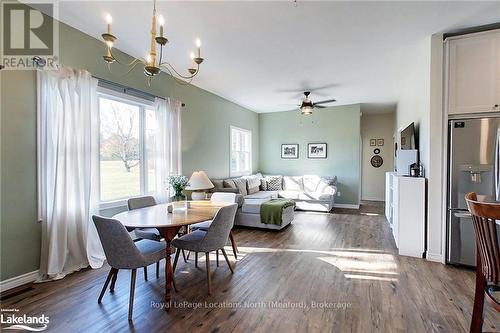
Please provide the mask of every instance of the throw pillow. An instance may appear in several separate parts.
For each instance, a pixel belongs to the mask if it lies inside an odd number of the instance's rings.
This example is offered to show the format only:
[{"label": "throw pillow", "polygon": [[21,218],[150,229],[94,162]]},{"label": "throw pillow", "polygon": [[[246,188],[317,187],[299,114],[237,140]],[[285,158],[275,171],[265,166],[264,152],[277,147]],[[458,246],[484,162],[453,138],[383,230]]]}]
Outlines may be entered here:
[{"label": "throw pillow", "polygon": [[236,189],[237,188],[235,184],[233,179],[225,179],[223,182],[224,187],[228,188],[232,188]]},{"label": "throw pillow", "polygon": [[268,191],[277,191],[282,190],[282,176],[274,176],[266,178],[267,188]]},{"label": "throw pillow", "polygon": [[267,190],[267,182],[265,178],[261,178],[260,181],[260,190],[265,191]]},{"label": "throw pillow", "polygon": [[241,177],[247,180],[247,189],[258,187],[260,186],[260,179],[254,175],[250,176]]},{"label": "throw pillow", "polygon": [[211,179],[211,181],[213,184],[215,189],[219,189],[224,188],[223,181],[224,180],[218,179]]},{"label": "throw pillow", "polygon": [[240,194],[245,195],[243,196],[247,195],[247,183],[246,179],[240,178],[236,178],[232,180],[238,189]]},{"label": "throw pillow", "polygon": [[260,191],[260,186],[255,186],[257,187],[249,188],[247,190],[248,194],[252,194],[256,193]]}]

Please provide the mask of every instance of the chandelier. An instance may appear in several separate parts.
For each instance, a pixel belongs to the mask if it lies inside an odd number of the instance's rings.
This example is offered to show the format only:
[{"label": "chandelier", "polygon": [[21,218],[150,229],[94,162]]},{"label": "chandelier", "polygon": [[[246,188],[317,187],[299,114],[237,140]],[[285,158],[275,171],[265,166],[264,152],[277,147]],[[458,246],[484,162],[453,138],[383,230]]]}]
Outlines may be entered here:
[{"label": "chandelier", "polygon": [[[144,73],[148,80],[149,85],[152,78],[164,70],[170,74],[176,81],[182,84],[189,84],[192,80],[199,72],[200,65],[204,60],[201,56],[201,42],[199,38],[196,39],[196,43],[197,51],[196,55],[192,51],[190,56],[192,61],[191,65],[187,70],[187,74],[181,74],[169,63],[163,60],[163,47],[168,43],[168,39],[164,35],[164,27],[165,23],[162,15],[157,16],[156,9],[156,0],[153,0],[153,12],[151,26],[151,37],[149,53],[142,59],[136,58],[126,65],[129,67],[127,74],[131,72],[137,65],[142,64],[144,69]],[[106,45],[106,54],[102,57],[107,64],[109,69],[111,64],[115,62],[122,64],[114,55],[112,50],[118,37],[113,35],[111,30],[112,18],[109,14],[106,16],[107,26],[107,32],[101,35]],[[160,34],[157,35],[157,20],[160,28]]]}]

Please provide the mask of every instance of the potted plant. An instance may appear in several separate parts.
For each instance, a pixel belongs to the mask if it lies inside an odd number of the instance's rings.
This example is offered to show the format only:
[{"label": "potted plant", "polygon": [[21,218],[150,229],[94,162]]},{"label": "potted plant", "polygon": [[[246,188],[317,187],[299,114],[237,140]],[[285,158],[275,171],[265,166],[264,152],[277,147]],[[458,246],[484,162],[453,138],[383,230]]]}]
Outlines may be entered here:
[{"label": "potted plant", "polygon": [[174,199],[179,200],[180,200],[184,199],[184,195],[183,197],[182,191],[188,184],[188,179],[186,176],[180,175],[173,175],[175,176],[170,176],[168,180],[169,184],[173,189],[175,193],[174,198]]}]

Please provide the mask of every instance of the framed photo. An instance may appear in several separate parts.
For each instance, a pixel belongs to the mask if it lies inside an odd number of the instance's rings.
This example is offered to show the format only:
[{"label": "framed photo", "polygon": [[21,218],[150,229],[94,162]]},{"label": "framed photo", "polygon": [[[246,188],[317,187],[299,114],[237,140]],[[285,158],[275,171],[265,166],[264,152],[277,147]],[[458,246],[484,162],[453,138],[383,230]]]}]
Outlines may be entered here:
[{"label": "framed photo", "polygon": [[375,139],[370,139],[370,146],[376,146],[377,144],[377,140]]},{"label": "framed photo", "polygon": [[298,159],[299,155],[299,145],[297,144],[282,144],[281,147],[281,158],[284,159]]},{"label": "framed photo", "polygon": [[310,143],[309,142],[308,147],[307,155],[309,159],[326,159],[327,157],[327,144],[325,143]]},{"label": "framed photo", "polygon": [[377,146],[384,146],[384,139],[377,139]]}]

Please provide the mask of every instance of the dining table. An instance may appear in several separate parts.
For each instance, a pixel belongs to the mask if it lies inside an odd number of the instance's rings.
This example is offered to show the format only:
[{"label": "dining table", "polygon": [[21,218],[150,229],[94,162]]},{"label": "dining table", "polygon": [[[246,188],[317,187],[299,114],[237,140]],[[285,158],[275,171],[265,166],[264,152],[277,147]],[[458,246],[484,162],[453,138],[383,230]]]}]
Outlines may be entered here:
[{"label": "dining table", "polygon": [[181,201],[163,204],[127,211],[114,215],[113,218],[121,222],[125,227],[132,228],[156,228],[166,243],[165,284],[165,291],[164,296],[165,303],[165,308],[168,312],[171,306],[173,282],[173,274],[170,256],[172,252],[171,242],[178,234],[180,229],[185,226],[213,219],[220,208],[230,203],[216,203],[205,200],[200,201]]}]

